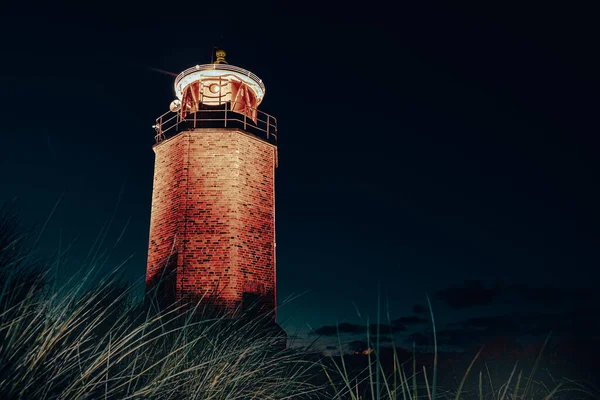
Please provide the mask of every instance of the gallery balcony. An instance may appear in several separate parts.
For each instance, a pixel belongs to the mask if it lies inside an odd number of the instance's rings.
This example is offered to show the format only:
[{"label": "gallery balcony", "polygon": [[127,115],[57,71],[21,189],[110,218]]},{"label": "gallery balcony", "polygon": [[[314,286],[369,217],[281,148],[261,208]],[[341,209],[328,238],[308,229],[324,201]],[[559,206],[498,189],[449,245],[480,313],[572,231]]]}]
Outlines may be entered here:
[{"label": "gallery balcony", "polygon": [[277,122],[276,118],[259,110],[246,107],[241,110],[231,111],[229,103],[218,106],[211,106],[201,105],[200,109],[194,112],[188,111],[184,113],[181,109],[174,111],[169,111],[157,118],[156,123],[153,127],[156,132],[155,139],[157,143],[176,135],[178,133],[184,131],[202,128],[237,128],[260,139],[277,146]]}]

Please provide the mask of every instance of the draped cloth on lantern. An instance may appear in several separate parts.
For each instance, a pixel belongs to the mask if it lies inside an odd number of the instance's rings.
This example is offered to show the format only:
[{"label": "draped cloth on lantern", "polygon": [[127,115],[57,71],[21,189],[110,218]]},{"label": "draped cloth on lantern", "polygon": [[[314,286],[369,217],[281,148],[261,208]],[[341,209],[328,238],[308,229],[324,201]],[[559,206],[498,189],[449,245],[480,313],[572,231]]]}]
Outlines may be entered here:
[{"label": "draped cloth on lantern", "polygon": [[198,111],[198,106],[200,95],[200,85],[199,81],[196,81],[186,87],[182,99],[181,114],[181,118],[185,118],[188,112],[190,113],[194,113]]},{"label": "draped cloth on lantern", "polygon": [[237,112],[243,115],[244,114],[255,123],[257,122],[257,102],[253,91],[248,88],[248,86],[240,82],[231,82],[232,94],[232,105],[231,107],[232,111]]},{"label": "draped cloth on lantern", "polygon": [[[257,123],[257,100],[255,94],[246,84],[232,80],[228,82],[231,89],[230,93],[222,92],[221,96],[222,100],[217,102],[220,104],[230,101],[231,103],[230,109],[234,112],[244,115],[255,123]],[[199,111],[199,104],[201,96],[201,91],[200,82],[196,81],[187,86],[184,91],[182,98],[181,115],[181,119],[185,118],[188,113],[194,113]]]}]

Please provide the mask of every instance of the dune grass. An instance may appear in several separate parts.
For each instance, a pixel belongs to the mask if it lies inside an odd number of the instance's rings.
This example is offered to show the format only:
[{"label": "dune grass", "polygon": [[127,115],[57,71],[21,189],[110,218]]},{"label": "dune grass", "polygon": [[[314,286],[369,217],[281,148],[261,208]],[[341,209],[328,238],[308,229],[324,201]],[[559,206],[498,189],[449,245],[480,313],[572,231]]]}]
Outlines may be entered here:
[{"label": "dune grass", "polygon": [[[518,362],[514,365],[510,374],[505,380],[493,381],[486,362],[481,366],[478,376],[472,377],[475,365],[479,361],[483,348],[478,351],[466,369],[456,389],[438,387],[438,362],[436,330],[431,303],[427,297],[433,331],[434,349],[432,366],[429,371],[425,366],[418,368],[414,351],[411,359],[400,362],[398,349],[392,340],[392,367],[384,366],[385,362],[378,357],[379,343],[371,342],[368,321],[366,334],[369,350],[367,354],[367,367],[353,374],[348,372],[342,343],[338,339],[340,358],[330,356],[327,364],[322,362],[322,368],[330,385],[330,398],[358,400],[414,400],[418,399],[497,400],[600,399],[600,390],[590,382],[577,381],[564,377],[557,380],[548,374],[540,379],[539,367],[551,335],[547,336],[528,375],[521,369],[516,377]],[[391,321],[388,314],[388,324]]]},{"label": "dune grass", "polygon": [[[218,315],[203,315],[198,308],[189,309],[177,304],[164,310],[157,310],[151,302],[141,302],[132,294],[133,286],[121,284],[117,270],[100,280],[93,279],[94,261],[63,285],[57,286],[53,279],[52,265],[38,260],[28,243],[36,244],[36,235],[20,235],[17,228],[18,222],[3,209],[0,214],[0,397],[4,399],[268,399],[403,399],[471,399],[488,400],[600,398],[598,391],[579,382],[563,379],[549,387],[535,378],[543,352],[543,346],[532,370],[526,375],[515,366],[505,382],[493,382],[488,370],[473,372],[480,353],[476,355],[466,371],[457,389],[440,388],[438,382],[437,345],[432,369],[417,365],[414,349],[412,360],[401,361],[394,343],[391,369],[380,360],[379,334],[374,344],[367,329],[367,343],[376,350],[368,353],[367,367],[356,372],[346,365],[343,344],[338,340],[341,357],[322,357],[306,350],[278,349],[279,338],[264,333],[264,317],[234,321]],[[428,299],[434,335],[435,327],[432,309]]]},{"label": "dune grass", "polygon": [[15,220],[3,216],[0,220],[0,280],[2,284],[0,295],[0,396],[4,399],[259,399],[310,398],[318,388],[308,382],[315,364],[307,361],[301,353],[288,349],[278,349],[276,337],[264,334],[264,321],[258,319],[235,323],[220,315],[202,316],[197,309],[184,309],[178,305],[159,311],[136,300],[131,287],[120,283],[116,272],[98,281],[92,281],[93,266],[88,266],[85,273],[75,276],[63,286],[53,289],[49,265],[34,260],[27,246],[27,236],[14,233]]}]

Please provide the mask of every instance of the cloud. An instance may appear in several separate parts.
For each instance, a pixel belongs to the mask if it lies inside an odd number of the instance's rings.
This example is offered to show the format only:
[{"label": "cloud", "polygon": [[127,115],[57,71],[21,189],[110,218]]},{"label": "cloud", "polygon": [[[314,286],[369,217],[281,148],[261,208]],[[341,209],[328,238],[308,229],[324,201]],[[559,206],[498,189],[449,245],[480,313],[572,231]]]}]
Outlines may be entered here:
[{"label": "cloud", "polygon": [[561,288],[549,285],[538,287],[533,287],[515,283],[508,285],[498,280],[494,286],[487,287],[479,280],[466,280],[462,286],[453,286],[437,291],[436,296],[452,308],[457,309],[464,309],[492,304],[497,298],[502,298],[506,301],[513,301],[518,304],[536,305],[546,307],[557,307],[567,305],[590,303],[597,301],[596,292],[590,288]]},{"label": "cloud", "polygon": [[438,343],[443,343],[447,345],[461,347],[467,347],[484,344],[494,338],[501,337],[505,337],[516,338],[527,334],[535,322],[534,314],[528,317],[516,313],[504,315],[477,317],[469,318],[461,321],[448,324],[447,328],[438,332]]},{"label": "cloud", "polygon": [[500,294],[500,285],[494,288],[487,288],[478,280],[466,280],[463,287],[453,286],[436,292],[437,297],[454,309],[462,309],[491,304]]},{"label": "cloud", "polygon": [[[365,325],[361,325],[349,323],[341,323],[336,326],[334,325],[325,325],[313,331],[312,334],[323,336],[334,336],[346,334],[354,335],[357,334],[362,334],[366,335],[367,331],[367,327]],[[399,323],[392,324],[369,324],[369,333],[372,335],[376,335],[379,327],[379,334],[391,334],[406,331],[406,326]]]},{"label": "cloud", "polygon": [[449,323],[447,327],[476,330],[484,332],[489,331],[493,331],[497,333],[513,333],[517,332],[519,328],[515,316],[501,315],[500,316],[486,317],[477,317],[469,318],[465,320],[457,322]]},{"label": "cloud", "polygon": [[418,304],[414,304],[412,310],[415,314],[427,313],[428,311],[428,309],[422,305]]},{"label": "cloud", "polygon": [[409,316],[405,317],[401,317],[396,319],[392,321],[392,324],[397,324],[395,323],[406,325],[421,324],[426,323],[429,321],[427,319],[419,317],[420,316]]},{"label": "cloud", "polygon": [[[458,329],[448,329],[437,332],[437,341],[438,347],[444,346],[463,347],[469,347],[475,343],[479,343],[481,338],[480,333],[472,330]],[[410,345],[414,344],[417,346],[434,346],[433,333],[417,332],[408,336],[404,341],[405,344]]]},{"label": "cloud", "polygon": [[433,340],[432,336],[429,335],[424,333],[418,332],[410,334],[405,340],[406,345],[407,344],[411,344],[413,343],[418,346],[424,346],[433,345]]},{"label": "cloud", "polygon": [[[346,348],[351,352],[361,352],[370,348],[374,349],[376,346],[377,338],[372,338],[370,341],[370,347],[366,341],[362,340],[355,340],[350,342],[346,344]],[[379,336],[379,343],[392,343],[392,338],[387,336]],[[381,347],[382,350],[385,347]]]},{"label": "cloud", "polygon": [[[393,323],[391,324],[379,324],[379,333],[382,334],[387,334],[401,332],[406,331],[406,326],[400,323]],[[370,327],[370,333],[374,335],[375,334],[377,334],[377,329],[378,325],[376,324],[371,324]]]},{"label": "cloud", "polygon": [[[466,348],[487,343],[503,338],[512,347],[516,346],[512,342],[518,338],[531,337],[544,338],[551,330],[553,337],[559,341],[577,339],[584,340],[597,338],[600,331],[600,321],[593,317],[599,314],[599,308],[591,307],[577,308],[559,312],[521,312],[492,316],[478,316],[447,324],[446,328],[437,332],[438,345],[443,345]],[[413,333],[406,338],[405,343],[415,343],[420,346],[428,346],[433,345],[433,335],[429,331]]]},{"label": "cloud", "polygon": [[515,284],[510,287],[509,291],[518,297],[520,301],[530,304],[534,304],[549,307],[563,305],[567,303],[580,302],[584,302],[592,299],[594,295],[594,291],[589,288],[559,288],[549,285],[541,287],[530,287],[520,284]]},{"label": "cloud", "polygon": [[[445,347],[450,346],[456,348],[467,348],[484,343],[499,335],[489,335],[489,332],[484,332],[474,329],[466,329],[458,328],[456,329],[448,329],[437,332],[437,341],[438,347]],[[410,335],[405,339],[404,343],[410,345],[414,342],[415,346],[433,346],[433,334],[429,333],[417,332]]]},{"label": "cloud", "polygon": [[355,341],[349,342],[347,345],[348,350],[352,351],[352,352],[356,351],[359,352],[364,350],[368,348],[367,341],[357,340]]},{"label": "cloud", "polygon": [[324,336],[335,336],[339,334],[354,334],[365,333],[366,331],[365,326],[349,323],[341,323],[336,326],[334,325],[326,325],[314,330],[313,334]]}]

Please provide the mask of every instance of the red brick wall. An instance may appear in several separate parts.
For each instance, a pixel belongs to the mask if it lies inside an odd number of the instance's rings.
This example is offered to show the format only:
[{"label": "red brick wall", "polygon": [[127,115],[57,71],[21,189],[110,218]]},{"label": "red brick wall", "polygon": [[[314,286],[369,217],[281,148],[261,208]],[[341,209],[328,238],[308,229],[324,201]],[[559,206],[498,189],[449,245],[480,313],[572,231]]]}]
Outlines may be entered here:
[{"label": "red brick wall", "polygon": [[274,173],[277,154],[274,146],[236,129],[211,129],[205,128],[181,133],[156,145],[154,149],[156,155],[147,275],[146,280],[147,289],[154,288],[171,256],[173,272],[161,288],[160,296],[168,302],[174,299],[194,304],[202,299],[208,304],[216,304],[219,309],[231,312],[250,297],[257,298],[262,308],[272,310],[275,306],[275,286]]}]

